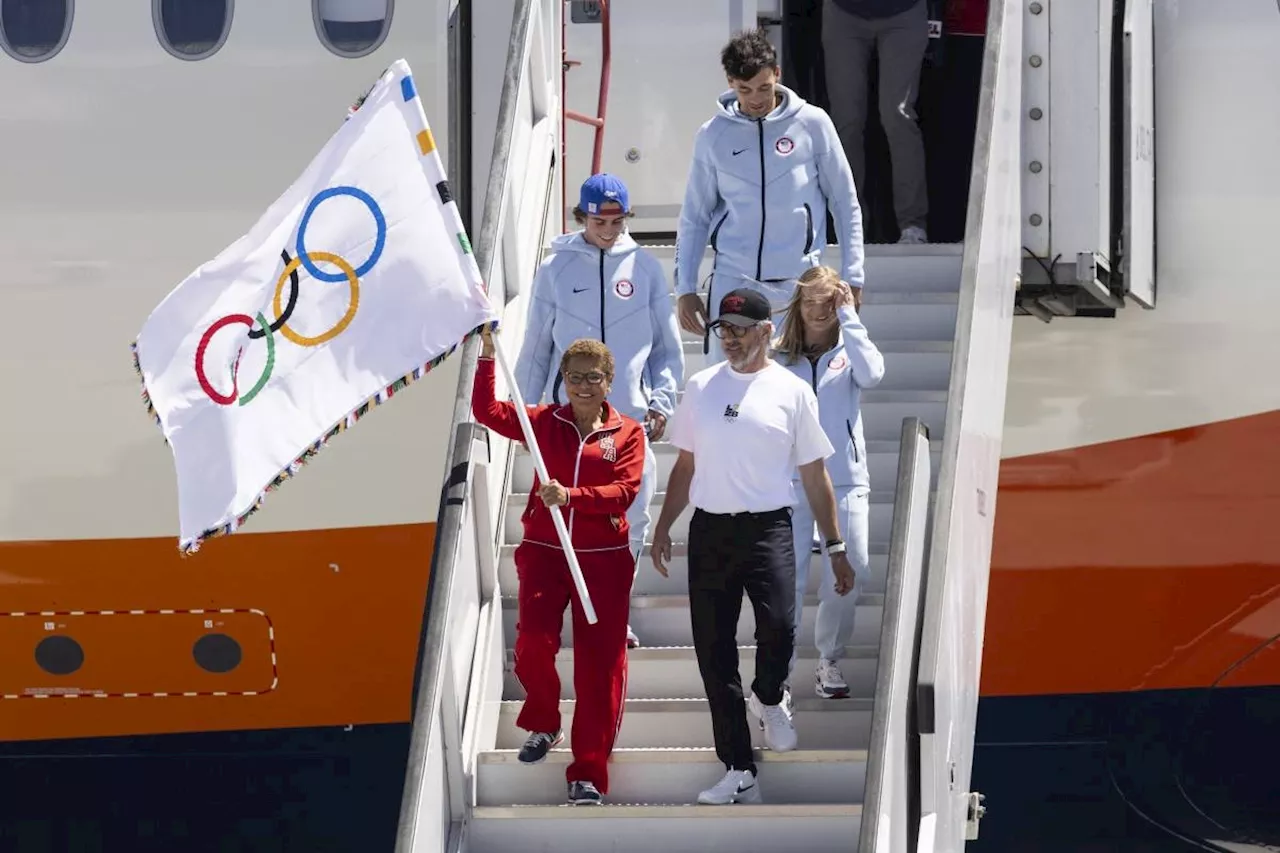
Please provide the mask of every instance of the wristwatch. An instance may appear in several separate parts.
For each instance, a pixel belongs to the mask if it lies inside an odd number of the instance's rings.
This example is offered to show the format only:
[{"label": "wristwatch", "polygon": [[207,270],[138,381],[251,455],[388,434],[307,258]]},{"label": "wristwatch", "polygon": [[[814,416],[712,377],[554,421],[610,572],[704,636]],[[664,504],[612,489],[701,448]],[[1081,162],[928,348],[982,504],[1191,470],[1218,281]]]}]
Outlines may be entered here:
[{"label": "wristwatch", "polygon": [[828,557],[846,553],[846,546],[842,539],[832,539],[825,542],[825,549]]}]

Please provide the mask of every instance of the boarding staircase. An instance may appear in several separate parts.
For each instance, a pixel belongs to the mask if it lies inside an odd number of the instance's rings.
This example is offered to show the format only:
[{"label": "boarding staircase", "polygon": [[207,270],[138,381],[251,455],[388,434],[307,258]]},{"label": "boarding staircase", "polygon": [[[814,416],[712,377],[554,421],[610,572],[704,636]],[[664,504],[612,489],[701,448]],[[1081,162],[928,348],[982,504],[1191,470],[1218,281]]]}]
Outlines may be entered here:
[{"label": "boarding staircase", "polygon": [[[476,343],[466,346],[431,576],[415,697],[413,734],[396,853],[663,851],[857,851],[865,853],[956,853],[972,833],[981,810],[968,790],[1013,298],[1019,264],[1019,152],[1021,3],[993,0],[966,239],[964,245],[868,246],[862,317],[886,361],[885,380],[861,398],[871,482],[870,572],[843,670],[852,690],[849,699],[820,699],[812,688],[817,571],[810,572],[792,688],[799,748],[774,755],[754,733],[763,805],[693,806],[698,793],[722,776],[691,640],[685,545],[691,509],[673,525],[674,559],[668,579],[653,570],[646,546],[634,586],[631,622],[642,646],[629,652],[628,696],[613,758],[606,806],[567,806],[564,772],[570,756],[568,739],[543,764],[527,767],[516,759],[526,734],[514,725],[524,694],[513,672],[517,582],[513,557],[534,472],[526,450],[473,424],[468,409]],[[560,218],[551,189],[558,183],[555,76],[545,35],[558,29],[559,0],[517,0],[476,255],[493,301],[505,307],[502,337],[513,358],[521,343],[531,273]],[[566,613],[559,658],[565,738],[572,737],[574,636]],[[742,680],[749,685],[754,669],[754,618],[744,606],[738,632]],[[660,483],[649,512],[656,522],[676,452],[666,441],[656,443]],[[704,366],[703,339],[684,335],[685,379]],[[650,244],[671,279],[674,247]]]},{"label": "boarding staircase", "polygon": [[[852,690],[848,699],[819,699],[811,683],[817,655],[813,643],[820,556],[815,553],[799,636],[793,693],[799,747],[788,753],[770,753],[753,725],[764,806],[692,807],[698,792],[714,784],[725,771],[714,752],[710,718],[692,644],[685,550],[691,508],[672,526],[673,562],[668,579],[653,570],[646,548],[632,595],[632,626],[643,645],[629,653],[628,697],[610,775],[609,807],[565,808],[564,769],[571,760],[568,735],[574,708],[572,688],[573,636],[567,615],[558,663],[566,698],[562,704],[566,740],[542,765],[523,767],[516,756],[527,734],[514,725],[524,694],[512,671],[517,582],[512,555],[521,535],[520,517],[534,478],[530,454],[517,450],[505,515],[499,579],[507,649],[499,720],[494,743],[479,754],[470,849],[489,851],[596,851],[614,849],[704,850],[720,846],[736,850],[773,850],[790,843],[807,850],[852,849],[859,833],[880,642],[888,555],[903,418],[919,417],[930,430],[932,470],[937,470],[945,421],[960,280],[961,246],[869,247],[863,317],[872,338],[886,355],[885,379],[879,388],[863,393],[863,418],[872,485],[870,519],[871,576],[859,603],[853,644],[842,667]],[[754,615],[745,606],[738,633],[741,673],[748,688],[754,672]],[[660,482],[650,512],[656,521],[677,450],[667,441],[655,443]],[[702,338],[684,334],[685,379],[705,366]],[[673,246],[653,246],[653,250],[670,270]],[[635,846],[617,844],[620,835],[633,835]]]}]

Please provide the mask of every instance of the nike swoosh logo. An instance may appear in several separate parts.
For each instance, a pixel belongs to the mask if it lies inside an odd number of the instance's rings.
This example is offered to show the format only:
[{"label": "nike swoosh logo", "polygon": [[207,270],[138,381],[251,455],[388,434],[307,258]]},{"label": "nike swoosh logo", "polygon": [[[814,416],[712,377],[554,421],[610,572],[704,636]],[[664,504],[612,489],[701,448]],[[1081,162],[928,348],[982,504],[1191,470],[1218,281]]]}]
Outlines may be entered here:
[{"label": "nike swoosh logo", "polygon": [[748,150],[747,148],[743,148],[745,149],[736,150],[732,152],[732,156],[736,156]]},{"label": "nike swoosh logo", "polygon": [[590,288],[583,288],[581,289],[573,289],[573,293],[577,294],[578,293],[584,292]]}]

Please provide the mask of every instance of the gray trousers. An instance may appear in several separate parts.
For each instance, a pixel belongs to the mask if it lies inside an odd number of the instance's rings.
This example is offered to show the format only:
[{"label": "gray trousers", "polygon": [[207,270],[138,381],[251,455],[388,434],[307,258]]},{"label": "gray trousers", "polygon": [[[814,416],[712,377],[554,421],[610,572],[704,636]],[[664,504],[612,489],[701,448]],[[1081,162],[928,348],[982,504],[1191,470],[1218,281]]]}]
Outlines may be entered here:
[{"label": "gray trousers", "polygon": [[879,56],[879,109],[891,156],[895,210],[899,228],[926,227],[928,208],[924,146],[915,108],[923,59],[928,46],[928,20],[925,0],[899,15],[878,19],[864,19],[844,10],[832,0],[824,0],[822,38],[831,115],[842,142],[860,197],[865,193],[866,162],[864,136],[869,100],[869,67],[873,49]]}]

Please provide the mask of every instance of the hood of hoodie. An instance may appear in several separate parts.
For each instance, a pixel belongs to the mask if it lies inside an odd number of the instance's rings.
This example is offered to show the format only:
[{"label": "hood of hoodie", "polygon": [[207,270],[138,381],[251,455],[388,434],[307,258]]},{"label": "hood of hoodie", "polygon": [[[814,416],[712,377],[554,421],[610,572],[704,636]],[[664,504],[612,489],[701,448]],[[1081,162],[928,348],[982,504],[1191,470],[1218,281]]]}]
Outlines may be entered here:
[{"label": "hood of hoodie", "polygon": [[[793,118],[807,102],[796,93],[783,85],[777,84],[775,88],[782,100],[775,109],[765,116],[764,121],[769,122]],[[717,97],[717,107],[721,116],[736,122],[748,124],[754,123],[756,120],[741,113],[738,106],[737,95],[733,90],[728,90]]]},{"label": "hood of hoodie", "polygon": [[[598,257],[600,249],[586,240],[584,231],[578,231],[564,234],[552,239],[550,245],[550,252],[555,253],[579,253],[589,256],[594,259]],[[628,233],[622,232],[606,254],[613,259],[619,259],[636,251],[640,247]]]}]

